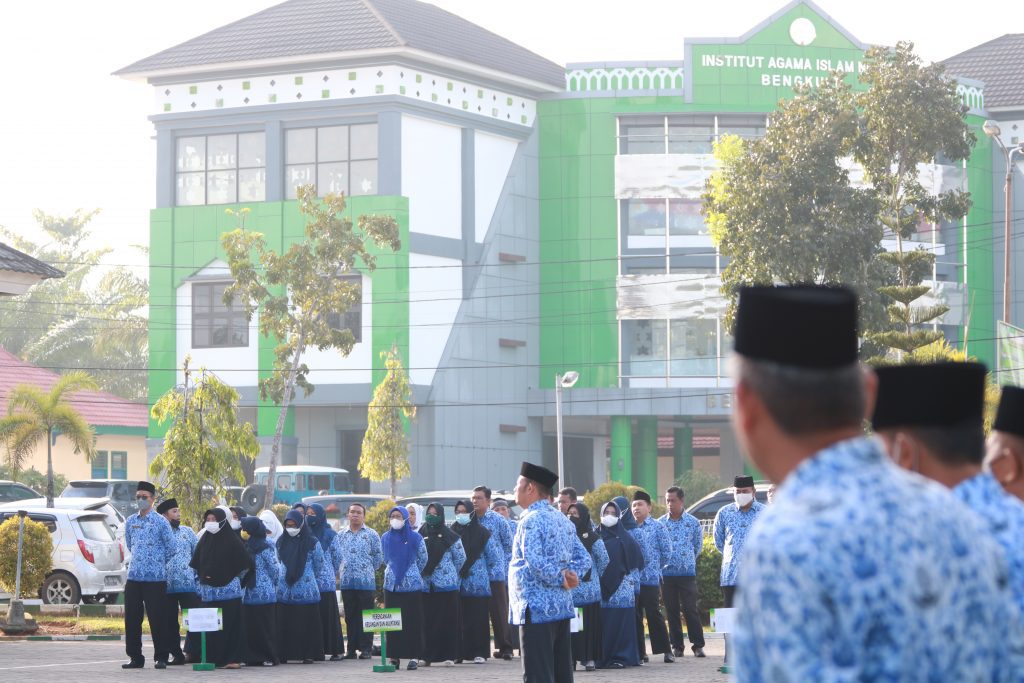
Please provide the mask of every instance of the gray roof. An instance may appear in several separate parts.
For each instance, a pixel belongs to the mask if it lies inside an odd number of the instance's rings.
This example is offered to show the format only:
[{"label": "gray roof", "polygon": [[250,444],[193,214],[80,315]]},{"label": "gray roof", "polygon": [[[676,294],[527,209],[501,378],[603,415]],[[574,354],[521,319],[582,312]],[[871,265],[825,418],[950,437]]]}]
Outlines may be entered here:
[{"label": "gray roof", "polygon": [[412,48],[562,88],[565,83],[563,67],[445,10],[418,0],[289,0],[162,51],[118,70],[116,76],[256,60],[311,56],[362,50]]},{"label": "gray roof", "polygon": [[37,259],[0,242],[0,271],[4,270],[14,272],[25,273],[39,276],[45,279],[52,278],[61,278],[65,276],[63,272]]},{"label": "gray roof", "polygon": [[950,74],[979,80],[984,83],[984,100],[986,109],[1017,107],[1024,108],[1024,33],[1002,35],[1001,36],[942,61]]}]

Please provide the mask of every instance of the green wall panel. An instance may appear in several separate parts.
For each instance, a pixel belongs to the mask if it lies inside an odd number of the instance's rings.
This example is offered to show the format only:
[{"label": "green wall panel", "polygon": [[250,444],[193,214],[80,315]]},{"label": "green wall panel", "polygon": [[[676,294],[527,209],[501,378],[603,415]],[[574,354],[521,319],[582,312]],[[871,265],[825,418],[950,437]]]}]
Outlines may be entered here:
[{"label": "green wall panel", "polygon": [[[994,371],[996,362],[995,345],[997,316],[996,307],[996,291],[1001,291],[1002,283],[994,280],[994,260],[1003,256],[1003,227],[994,225],[993,200],[992,141],[981,130],[982,118],[969,115],[968,119],[977,137],[977,142],[972,156],[967,165],[967,184],[973,203],[966,221],[966,296],[970,312],[969,327],[966,331],[968,354],[974,356]],[[962,263],[965,257],[962,244],[955,258]]]}]

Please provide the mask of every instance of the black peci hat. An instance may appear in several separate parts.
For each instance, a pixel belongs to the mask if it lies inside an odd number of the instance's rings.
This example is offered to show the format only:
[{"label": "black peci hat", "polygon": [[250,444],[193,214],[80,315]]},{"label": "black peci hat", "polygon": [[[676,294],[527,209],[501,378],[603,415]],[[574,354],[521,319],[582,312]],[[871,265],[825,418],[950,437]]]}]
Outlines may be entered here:
[{"label": "black peci hat", "polygon": [[1003,386],[997,413],[993,426],[993,430],[1024,437],[1024,389],[1014,386]]},{"label": "black peci hat", "polygon": [[558,475],[544,467],[523,461],[521,467],[520,475],[537,483],[549,489],[553,488],[558,479]]},{"label": "black peci hat", "polygon": [[644,501],[649,504],[651,504],[652,500],[650,495],[645,491],[641,489],[634,492],[632,496],[632,501],[636,501],[640,500]]},{"label": "black peci hat", "polygon": [[137,485],[137,491],[146,491],[151,494],[155,495],[156,491],[155,485],[149,482],[145,481],[139,481]]},{"label": "black peci hat", "polygon": [[737,475],[734,479],[734,488],[743,488],[754,487],[755,485],[753,477],[749,475]]},{"label": "black peci hat", "polygon": [[157,510],[158,513],[162,514],[172,509],[179,507],[178,503],[175,498],[170,498],[163,501],[158,505]]},{"label": "black peci hat", "polygon": [[876,431],[901,427],[947,427],[982,426],[983,421],[986,369],[984,365],[976,362],[941,362],[926,364],[881,367],[877,369],[878,389],[872,425]]}]

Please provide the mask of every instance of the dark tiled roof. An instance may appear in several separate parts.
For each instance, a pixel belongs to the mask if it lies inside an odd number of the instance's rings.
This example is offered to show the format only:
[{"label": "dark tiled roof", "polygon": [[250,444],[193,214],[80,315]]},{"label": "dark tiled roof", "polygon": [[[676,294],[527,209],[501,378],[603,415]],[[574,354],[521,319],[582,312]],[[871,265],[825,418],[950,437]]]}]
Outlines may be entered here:
[{"label": "dark tiled roof", "polygon": [[256,60],[306,56],[366,50],[408,47],[564,88],[563,67],[445,10],[418,0],[289,0],[255,14],[214,30],[134,63],[116,72],[120,75]]},{"label": "dark tiled roof", "polygon": [[942,61],[950,74],[979,80],[984,83],[984,99],[986,108],[1024,107],[1024,33],[1003,35]]},{"label": "dark tiled roof", "polygon": [[45,279],[52,278],[61,278],[65,276],[63,272],[37,259],[4,244],[0,242],[0,270],[37,275]]}]

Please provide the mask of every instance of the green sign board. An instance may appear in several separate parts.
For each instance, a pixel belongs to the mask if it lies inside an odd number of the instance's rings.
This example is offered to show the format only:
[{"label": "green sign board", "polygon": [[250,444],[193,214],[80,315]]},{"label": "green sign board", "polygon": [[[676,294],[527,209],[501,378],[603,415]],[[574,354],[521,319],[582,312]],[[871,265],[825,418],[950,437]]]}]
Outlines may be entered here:
[{"label": "green sign board", "polygon": [[1024,329],[1009,324],[1003,321],[997,321],[997,347],[998,351],[997,360],[997,383],[1002,386],[1009,385],[1024,386]]},{"label": "green sign board", "polygon": [[398,631],[402,630],[402,621],[401,610],[398,608],[384,608],[386,609],[365,610],[362,612],[363,626],[363,630],[369,632],[379,632]]}]

